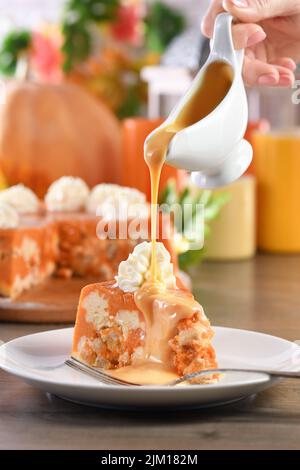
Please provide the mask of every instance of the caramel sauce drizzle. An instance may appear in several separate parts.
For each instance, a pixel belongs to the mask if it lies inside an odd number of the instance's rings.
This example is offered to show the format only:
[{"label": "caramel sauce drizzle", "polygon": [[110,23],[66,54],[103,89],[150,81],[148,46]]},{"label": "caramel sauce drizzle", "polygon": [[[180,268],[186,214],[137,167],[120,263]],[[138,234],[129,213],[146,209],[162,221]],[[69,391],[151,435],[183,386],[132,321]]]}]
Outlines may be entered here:
[{"label": "caramel sauce drizzle", "polygon": [[167,289],[159,282],[156,255],[157,229],[157,208],[160,177],[170,142],[177,132],[196,123],[212,112],[224,98],[227,94],[232,84],[233,74],[231,66],[223,62],[215,62],[208,67],[201,83],[179,114],[176,120],[155,132],[147,140],[145,144],[145,160],[149,168],[151,181],[151,241],[152,245],[151,262],[151,280],[145,283],[135,294],[135,301],[137,306],[144,315],[146,324],[145,352],[143,361],[139,365],[127,367],[113,374],[124,378],[124,373],[128,380],[133,377],[141,383],[152,383],[148,374],[153,372],[155,383],[166,383],[170,378],[170,374],[174,374],[170,360],[170,353],[168,342],[175,334],[177,324],[180,320],[191,316],[201,308],[197,301],[186,291],[178,289]]}]

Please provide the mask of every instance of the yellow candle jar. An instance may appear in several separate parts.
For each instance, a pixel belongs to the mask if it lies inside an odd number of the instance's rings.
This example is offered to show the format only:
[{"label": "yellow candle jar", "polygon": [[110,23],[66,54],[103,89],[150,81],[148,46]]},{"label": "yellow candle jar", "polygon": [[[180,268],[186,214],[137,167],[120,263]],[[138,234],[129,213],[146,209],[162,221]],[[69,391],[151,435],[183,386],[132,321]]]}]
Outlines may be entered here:
[{"label": "yellow candle jar", "polygon": [[254,256],[256,251],[256,230],[255,226],[256,216],[255,179],[253,176],[249,175],[241,178],[231,185],[215,190],[215,192],[226,192],[230,195],[230,200],[223,208],[218,218],[211,223],[211,232],[205,243],[205,255],[206,259],[217,260],[241,260],[250,258]]},{"label": "yellow candle jar", "polygon": [[253,140],[255,159],[254,165],[257,178],[258,192],[258,246],[261,250],[286,253],[300,252],[300,129],[295,131],[270,133],[256,133]]}]

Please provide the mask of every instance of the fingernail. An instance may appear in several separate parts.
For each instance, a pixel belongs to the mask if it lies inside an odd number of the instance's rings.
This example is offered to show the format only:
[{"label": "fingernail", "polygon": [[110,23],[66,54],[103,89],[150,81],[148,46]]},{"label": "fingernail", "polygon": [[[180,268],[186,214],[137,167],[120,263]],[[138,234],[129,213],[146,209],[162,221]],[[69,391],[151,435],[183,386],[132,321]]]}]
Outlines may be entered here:
[{"label": "fingernail", "polygon": [[258,31],[249,37],[248,41],[247,42],[247,47],[249,47],[253,45],[263,41],[267,36],[265,32],[260,30],[261,31]]},{"label": "fingernail", "polygon": [[279,79],[279,83],[285,85],[292,85],[293,83],[293,77],[292,79],[291,75],[287,74],[282,74]]},{"label": "fingernail", "polygon": [[276,76],[271,74],[263,74],[265,75],[261,75],[258,79],[258,84],[265,85],[269,85],[276,84],[278,81]]},{"label": "fingernail", "polygon": [[290,59],[287,66],[291,71],[295,71],[297,67],[297,64],[291,59]]},{"label": "fingernail", "polygon": [[249,4],[247,0],[232,0],[232,2],[236,7],[241,8],[246,8],[250,5]]}]

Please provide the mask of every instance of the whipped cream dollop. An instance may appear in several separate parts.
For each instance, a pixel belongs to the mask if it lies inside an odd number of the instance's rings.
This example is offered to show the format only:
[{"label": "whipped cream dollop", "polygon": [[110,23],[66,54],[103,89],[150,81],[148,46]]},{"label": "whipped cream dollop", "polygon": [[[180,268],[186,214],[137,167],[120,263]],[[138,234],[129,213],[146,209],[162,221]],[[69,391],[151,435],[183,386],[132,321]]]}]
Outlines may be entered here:
[{"label": "whipped cream dollop", "polygon": [[[151,279],[150,264],[151,266],[151,242],[143,242],[136,246],[133,251],[126,260],[121,262],[118,270],[118,274],[115,278],[117,282],[117,286],[124,292],[135,292],[147,281]],[[176,288],[176,279],[173,272],[173,265],[171,262],[170,254],[162,243],[158,242],[156,245],[157,271],[158,281],[167,288]]]},{"label": "whipped cream dollop", "polygon": [[103,183],[95,186],[92,190],[87,200],[86,208],[87,212],[92,213],[109,218],[123,219],[139,217],[148,217],[149,213],[149,206],[146,200],[145,194],[134,188],[125,187],[114,184],[107,184]]},{"label": "whipped cream dollop", "polygon": [[4,202],[0,202],[0,228],[3,229],[12,229],[18,227],[19,223],[19,215],[15,208]]},{"label": "whipped cream dollop", "polygon": [[32,190],[26,187],[22,184],[19,184],[0,191],[0,201],[10,205],[20,214],[26,213],[31,214],[37,213],[40,209],[40,202],[38,198]]},{"label": "whipped cream dollop", "polygon": [[48,189],[45,199],[46,206],[49,211],[65,211],[69,212],[82,210],[85,206],[90,191],[86,183],[80,177],[64,176],[52,183]]}]

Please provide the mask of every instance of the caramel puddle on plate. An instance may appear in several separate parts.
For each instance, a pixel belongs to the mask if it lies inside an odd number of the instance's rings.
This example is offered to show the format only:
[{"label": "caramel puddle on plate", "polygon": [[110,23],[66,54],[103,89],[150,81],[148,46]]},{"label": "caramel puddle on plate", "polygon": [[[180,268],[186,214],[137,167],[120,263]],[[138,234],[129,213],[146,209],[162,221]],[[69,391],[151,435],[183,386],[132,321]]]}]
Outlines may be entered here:
[{"label": "caramel puddle on plate", "polygon": [[169,144],[177,132],[196,123],[212,112],[226,96],[232,84],[233,78],[233,72],[231,66],[224,62],[214,62],[208,67],[201,83],[179,114],[176,120],[157,131],[145,143],[145,160],[149,168],[151,181],[151,241],[152,245],[151,262],[151,280],[143,285],[135,294],[136,305],[144,315],[146,323],[146,337],[144,359],[140,364],[119,369],[109,372],[115,376],[130,381],[142,384],[165,384],[179,377],[172,369],[170,358],[171,352],[167,341],[175,335],[177,322],[191,316],[199,309],[199,305],[188,291],[177,289],[165,289],[164,284],[164,279],[160,279],[156,256],[157,224],[157,207],[160,176],[166,157]]},{"label": "caramel puddle on plate", "polygon": [[160,363],[156,363],[152,361],[146,361],[139,364],[132,366],[128,366],[121,368],[113,370],[107,371],[111,376],[134,383],[145,385],[165,385],[180,377],[172,370],[166,368],[164,364]]}]

